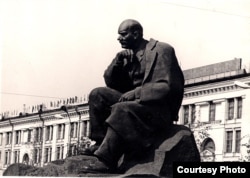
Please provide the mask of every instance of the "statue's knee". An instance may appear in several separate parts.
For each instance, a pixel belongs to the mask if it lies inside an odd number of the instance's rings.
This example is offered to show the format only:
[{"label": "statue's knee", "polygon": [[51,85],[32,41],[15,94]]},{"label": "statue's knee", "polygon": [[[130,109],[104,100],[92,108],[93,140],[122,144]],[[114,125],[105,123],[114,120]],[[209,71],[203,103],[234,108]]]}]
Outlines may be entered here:
[{"label": "statue's knee", "polygon": [[102,94],[105,89],[105,87],[99,87],[94,89],[90,92],[89,97],[89,99],[90,101],[95,100],[97,96],[98,96],[98,97],[102,95]]}]

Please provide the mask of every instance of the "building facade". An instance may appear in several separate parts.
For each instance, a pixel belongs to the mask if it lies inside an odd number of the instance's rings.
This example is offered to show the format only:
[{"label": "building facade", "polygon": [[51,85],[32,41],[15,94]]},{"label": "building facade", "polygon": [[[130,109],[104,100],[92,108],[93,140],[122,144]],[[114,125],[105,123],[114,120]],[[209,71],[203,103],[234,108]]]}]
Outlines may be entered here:
[{"label": "building facade", "polygon": [[[185,81],[185,87],[184,98],[179,113],[179,120],[176,124],[184,124],[193,131],[198,148],[200,152],[202,161],[250,161],[250,128],[250,74],[246,73],[244,69],[241,69],[241,59],[235,59],[233,60],[192,69],[184,71]],[[35,113],[7,118],[0,120],[0,171],[6,169],[10,164],[17,163],[23,163],[41,167],[52,161],[67,158],[65,157],[77,154],[78,147],[86,147],[90,144],[88,137],[90,133],[89,114],[88,104],[78,104],[78,105],[44,111],[40,109]]]},{"label": "building facade", "polygon": [[235,59],[233,60],[207,66],[205,66],[184,71],[185,79],[185,89],[183,102],[179,114],[180,118],[178,122],[179,124],[183,124],[192,129],[198,148],[200,152],[202,161],[250,161],[249,157],[250,125],[250,75],[243,69],[241,69],[241,59]]},{"label": "building facade", "polygon": [[90,131],[89,130],[89,123],[88,104],[82,104],[75,106],[71,106],[63,110],[61,109],[56,109],[42,112],[42,110],[35,114],[33,114],[3,119],[0,122],[0,171],[6,169],[10,164],[17,163],[23,163],[36,166],[43,166],[52,161],[66,158],[68,156],[76,154],[79,146],[88,146],[89,142],[87,142]]}]

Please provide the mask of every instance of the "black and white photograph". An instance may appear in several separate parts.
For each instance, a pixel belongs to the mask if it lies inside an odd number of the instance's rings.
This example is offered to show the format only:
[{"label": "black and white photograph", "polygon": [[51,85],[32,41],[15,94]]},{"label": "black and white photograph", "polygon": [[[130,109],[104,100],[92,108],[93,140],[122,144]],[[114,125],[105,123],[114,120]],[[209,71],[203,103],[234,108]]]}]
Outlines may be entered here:
[{"label": "black and white photograph", "polygon": [[219,176],[236,177],[249,177],[250,171],[250,0],[244,0],[32,0],[0,0],[0,176],[69,177],[158,177],[173,178],[193,176],[214,177]]}]

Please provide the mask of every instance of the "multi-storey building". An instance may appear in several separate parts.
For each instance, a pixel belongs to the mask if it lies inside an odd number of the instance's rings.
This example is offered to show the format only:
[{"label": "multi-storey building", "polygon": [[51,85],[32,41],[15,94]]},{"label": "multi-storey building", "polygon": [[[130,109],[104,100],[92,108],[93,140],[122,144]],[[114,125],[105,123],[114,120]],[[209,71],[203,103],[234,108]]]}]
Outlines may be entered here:
[{"label": "multi-storey building", "polygon": [[[192,130],[203,161],[240,161],[245,160],[249,161],[250,131],[250,91],[250,75],[245,70],[241,68],[241,59],[235,59],[233,60],[183,71],[184,72],[185,80],[185,89],[183,102],[179,114],[179,120],[177,124],[184,124]],[[76,154],[77,149],[80,143],[85,142],[81,139],[89,137],[89,123],[88,104],[79,104],[75,106],[63,107],[60,109],[52,109],[45,111],[38,110],[38,112],[30,114],[23,114],[17,117],[3,118],[0,122],[0,171],[7,168],[7,166],[13,163],[25,163],[37,166],[43,166],[52,161],[65,158],[65,157]]]},{"label": "multi-storey building", "polygon": [[224,62],[196,68],[184,71],[185,79],[185,89],[183,102],[179,114],[180,118],[178,123],[183,124],[189,127],[193,130],[196,141],[201,154],[202,161],[250,161],[249,157],[250,133],[250,74],[241,68],[241,59],[236,59]]},{"label": "multi-storey building", "polygon": [[[43,111],[41,110],[37,113],[15,117],[2,119],[0,122],[0,170],[6,169],[10,164],[17,163],[23,163],[38,166],[43,166],[54,160],[63,159],[68,156],[76,154],[79,145],[83,143],[85,138],[89,137],[89,123],[88,104],[82,104],[75,106],[70,106],[66,108]],[[85,142],[87,147],[88,143]]]}]

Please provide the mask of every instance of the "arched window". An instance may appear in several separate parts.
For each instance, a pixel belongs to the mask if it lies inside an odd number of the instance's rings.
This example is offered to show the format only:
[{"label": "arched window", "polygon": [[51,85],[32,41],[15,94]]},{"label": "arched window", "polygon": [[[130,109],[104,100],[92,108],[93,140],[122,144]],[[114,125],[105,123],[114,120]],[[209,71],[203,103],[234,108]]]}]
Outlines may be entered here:
[{"label": "arched window", "polygon": [[24,154],[23,159],[23,163],[28,165],[29,163],[29,156],[26,152],[26,154]]}]

